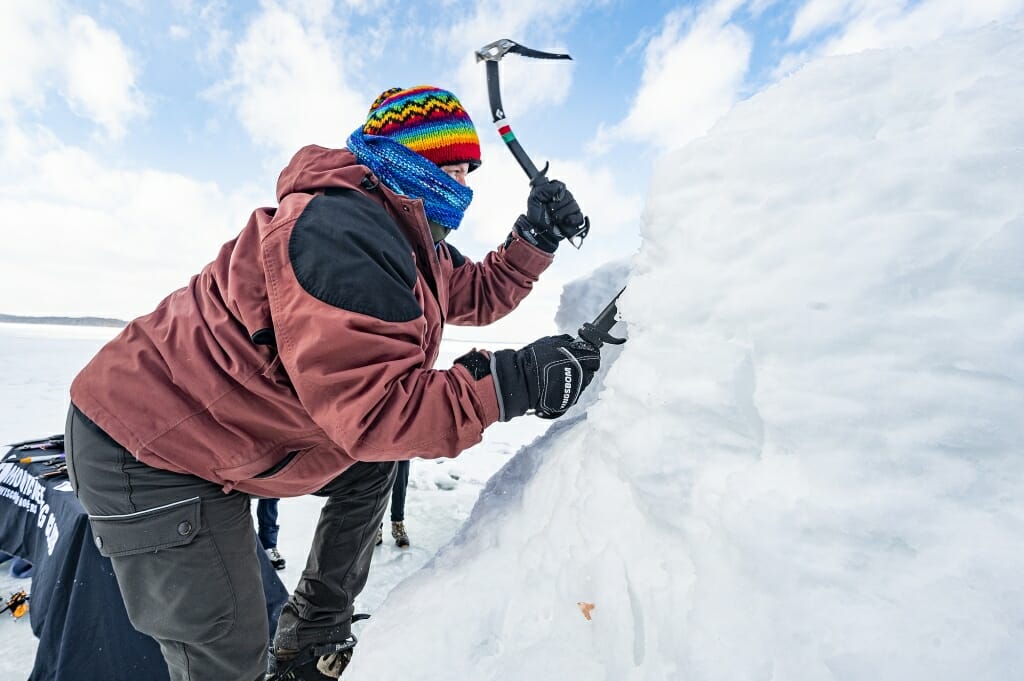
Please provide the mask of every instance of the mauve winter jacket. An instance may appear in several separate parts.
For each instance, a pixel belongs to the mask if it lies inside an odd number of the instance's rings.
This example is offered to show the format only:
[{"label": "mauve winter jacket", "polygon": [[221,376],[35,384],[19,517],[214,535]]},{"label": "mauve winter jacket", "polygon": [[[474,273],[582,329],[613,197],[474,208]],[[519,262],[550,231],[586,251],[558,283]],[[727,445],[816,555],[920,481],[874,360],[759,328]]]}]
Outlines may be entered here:
[{"label": "mauve winter jacket", "polygon": [[223,246],[215,260],[147,315],[133,321],[95,356],[72,383],[71,400],[85,415],[141,461],[158,468],[195,475],[231,489],[272,497],[294,496],[316,491],[356,461],[453,456],[480,441],[483,429],[498,419],[498,405],[491,376],[475,380],[463,365],[433,371],[444,324],[485,325],[515,309],[553,257],[515,236],[476,264],[444,242],[435,250],[421,200],[392,193],[347,151],[308,146],[299,151],[278,178],[278,209],[257,209],[239,236]]}]

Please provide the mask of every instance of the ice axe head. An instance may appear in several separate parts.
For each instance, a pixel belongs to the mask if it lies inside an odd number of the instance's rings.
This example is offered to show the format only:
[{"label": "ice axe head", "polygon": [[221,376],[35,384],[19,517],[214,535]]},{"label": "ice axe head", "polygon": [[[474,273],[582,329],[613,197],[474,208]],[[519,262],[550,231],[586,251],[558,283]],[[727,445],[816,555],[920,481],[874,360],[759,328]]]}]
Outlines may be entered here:
[{"label": "ice axe head", "polygon": [[572,59],[568,54],[544,52],[525,47],[509,39],[499,39],[480,48],[475,53],[476,61],[500,61],[509,51],[526,57],[544,59]]},{"label": "ice axe head", "polygon": [[518,44],[508,39],[500,39],[484,46],[475,52],[477,62],[484,61],[500,61],[505,54],[513,47]]}]

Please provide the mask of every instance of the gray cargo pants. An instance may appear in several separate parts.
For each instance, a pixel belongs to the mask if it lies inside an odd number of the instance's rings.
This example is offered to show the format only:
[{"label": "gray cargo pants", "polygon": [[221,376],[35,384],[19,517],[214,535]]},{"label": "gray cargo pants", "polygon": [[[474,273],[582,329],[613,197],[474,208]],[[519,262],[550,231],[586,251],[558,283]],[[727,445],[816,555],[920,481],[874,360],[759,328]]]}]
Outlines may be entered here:
[{"label": "gray cargo pants", "polygon": [[[179,474],[143,465],[73,406],[69,411],[65,434],[69,477],[80,501],[88,513],[96,545],[111,561],[132,626],[158,641],[173,681],[253,681],[262,678],[267,666],[268,624],[248,494],[236,492],[225,494],[218,485],[190,475]],[[393,462],[355,464],[316,494],[329,497],[323,508],[305,571],[280,618],[274,647],[290,649],[343,639],[349,635],[354,599],[366,583],[377,528],[384,515],[396,468]]]}]

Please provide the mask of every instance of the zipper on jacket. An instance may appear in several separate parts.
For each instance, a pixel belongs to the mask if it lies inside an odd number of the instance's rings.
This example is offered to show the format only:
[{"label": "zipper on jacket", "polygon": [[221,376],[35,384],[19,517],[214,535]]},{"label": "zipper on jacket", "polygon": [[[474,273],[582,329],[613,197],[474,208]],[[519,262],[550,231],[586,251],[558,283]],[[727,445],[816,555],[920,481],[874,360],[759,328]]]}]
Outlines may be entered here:
[{"label": "zipper on jacket", "polygon": [[268,469],[254,476],[254,479],[267,478],[279,472],[291,462],[302,450],[297,450],[288,453],[286,457]]}]

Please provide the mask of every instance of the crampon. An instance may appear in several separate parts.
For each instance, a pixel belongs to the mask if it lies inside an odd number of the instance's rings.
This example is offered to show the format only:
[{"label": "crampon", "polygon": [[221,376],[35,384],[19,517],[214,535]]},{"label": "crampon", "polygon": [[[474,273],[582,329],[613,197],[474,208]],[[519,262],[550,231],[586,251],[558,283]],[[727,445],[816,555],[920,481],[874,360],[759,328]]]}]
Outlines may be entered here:
[{"label": "crampon", "polygon": [[[329,681],[339,678],[351,659],[354,647],[358,641],[353,634],[341,641],[315,644],[307,646],[290,656],[285,657],[274,651],[272,646],[269,652],[269,662],[264,681]],[[370,618],[365,614],[358,614],[353,617],[353,622]]]}]

